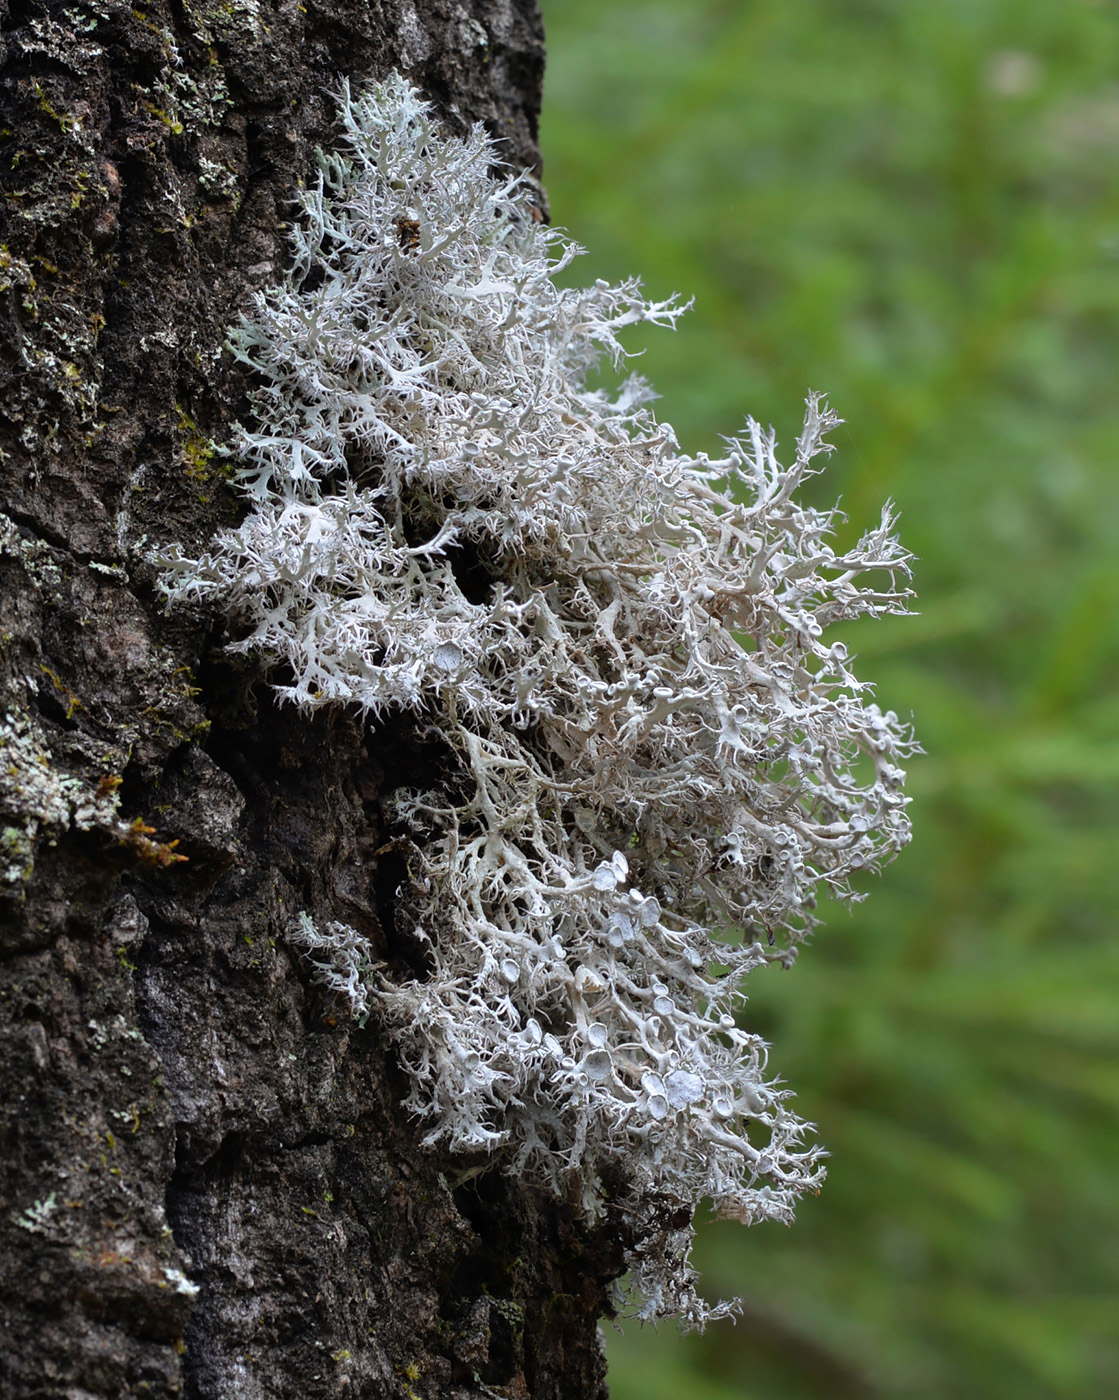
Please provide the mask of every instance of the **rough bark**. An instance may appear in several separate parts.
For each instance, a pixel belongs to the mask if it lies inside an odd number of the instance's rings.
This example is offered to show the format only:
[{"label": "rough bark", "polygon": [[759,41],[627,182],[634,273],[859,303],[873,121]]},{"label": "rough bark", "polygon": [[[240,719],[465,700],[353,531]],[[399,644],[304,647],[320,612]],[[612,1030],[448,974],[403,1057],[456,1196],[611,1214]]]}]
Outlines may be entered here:
[{"label": "rough bark", "polygon": [[375,1020],[358,1030],[314,988],[284,933],[297,909],[344,920],[376,940],[387,959],[407,956],[394,914],[407,897],[407,862],[386,844],[382,799],[432,759],[403,720],[376,731],[351,714],[305,718],[275,705],[263,677],[223,657],[214,619],[165,615],[155,596],[151,549],[177,539],[193,549],[242,509],[213,448],[239,413],[245,390],[221,344],[244,299],[282,266],[289,193],[332,132],[332,86],[404,70],[438,103],[453,128],[479,118],[507,140],[512,164],[533,164],[543,51],[535,0],[90,0],[56,3],[2,4],[0,347],[0,684],[4,709],[0,762],[0,1101],[0,1274],[6,1299],[0,1341],[2,1397],[482,1397],[594,1397],[605,1391],[596,1322],[620,1262],[618,1243],[520,1182],[425,1153],[399,1104],[403,1087]]}]

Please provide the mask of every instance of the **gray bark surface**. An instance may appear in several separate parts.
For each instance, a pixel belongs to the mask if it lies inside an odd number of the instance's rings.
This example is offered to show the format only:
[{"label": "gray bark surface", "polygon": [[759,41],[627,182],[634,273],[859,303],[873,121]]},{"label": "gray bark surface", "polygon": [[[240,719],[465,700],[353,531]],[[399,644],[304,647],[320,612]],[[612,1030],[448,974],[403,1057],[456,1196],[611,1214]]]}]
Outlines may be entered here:
[{"label": "gray bark surface", "polygon": [[0,1199],[0,1395],[4,1400],[277,1397],[595,1397],[605,1393],[597,1325],[622,1256],[609,1227],[593,1234],[561,1203],[501,1174],[426,1153],[400,1104],[404,1085],[374,1018],[361,1030],[315,987],[284,934],[299,909],[344,920],[371,938],[389,964],[407,964],[408,862],[387,840],[384,795],[436,762],[404,719],[375,730],[351,713],[306,718],[276,705],[263,676],[223,655],[221,626],[207,615],[164,615],[149,551],[177,540],[193,551],[243,510],[211,445],[243,409],[245,386],[221,345],[241,306],[283,266],[290,192],[332,135],[331,91],[343,74],[358,84],[398,68],[413,78],[457,130],[479,118],[507,142],[510,164],[533,165],[544,43],[535,0],[75,0],[72,4],[0,2],[0,210]]}]

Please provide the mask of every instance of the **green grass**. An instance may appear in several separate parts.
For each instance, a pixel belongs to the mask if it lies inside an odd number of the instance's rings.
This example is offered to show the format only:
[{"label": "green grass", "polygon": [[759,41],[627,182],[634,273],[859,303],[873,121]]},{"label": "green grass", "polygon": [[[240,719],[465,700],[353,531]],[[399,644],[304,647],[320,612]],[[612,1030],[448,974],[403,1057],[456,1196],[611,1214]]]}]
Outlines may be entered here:
[{"label": "green grass", "polygon": [[593,251],[575,267],[579,280],[640,273],[653,295],[695,294],[696,306],[675,335],[652,331],[643,363],[686,447],[712,449],[751,412],[792,441],[807,389],[825,389],[847,421],[818,499],[843,497],[853,533],[872,523],[885,496],[900,504],[903,540],[918,553],[919,616],[849,630],[885,705],[912,715],[928,755],[911,766],[915,842],[853,915],[835,909],[794,970],[755,976],[747,1019],[773,1039],[773,1061],[832,1153],[829,1182],[789,1231],[711,1226],[699,1248],[709,1294],[745,1298],[744,1323],[683,1340],[630,1327],[610,1344],[614,1400],[795,1400],[835,1396],[971,1400],[1097,1400],[1119,1384],[1119,945],[1112,930],[1119,899],[1119,88],[1119,10],[1107,0],[642,0],[545,0],[550,49],[542,138],[553,218]]}]

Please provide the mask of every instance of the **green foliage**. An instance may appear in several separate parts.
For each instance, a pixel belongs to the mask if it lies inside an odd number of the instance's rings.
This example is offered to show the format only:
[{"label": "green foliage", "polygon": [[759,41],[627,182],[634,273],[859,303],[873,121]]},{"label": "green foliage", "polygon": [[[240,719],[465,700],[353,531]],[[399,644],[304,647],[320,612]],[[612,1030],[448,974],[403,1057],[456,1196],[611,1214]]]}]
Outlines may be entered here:
[{"label": "green foliage", "polygon": [[709,1228],[700,1251],[708,1296],[744,1295],[746,1318],[685,1341],[631,1327],[612,1345],[614,1397],[775,1400],[853,1396],[1028,1400],[1110,1394],[1119,1366],[1119,1202],[1113,1175],[1119,1148],[1119,951],[1111,931],[1119,886],[1119,569],[1119,424],[1113,387],[1119,351],[1119,93],[1114,78],[1119,16],[1109,0],[756,0],[552,0],[543,140],[553,217],[593,251],[571,277],[643,275],[653,297],[696,293],[696,308],[673,337],[653,332],[643,365],[689,449],[715,449],[748,410],[793,438],[807,389],[824,389],[849,422],[820,498],[842,491],[854,535],[888,493],[902,508],[902,540],[918,554],[919,616],[849,630],[887,705],[911,710],[929,756],[911,765],[915,842],[852,917],[835,909],[794,970],[755,976],[745,1022],[779,1044],[778,1064],[832,1154],[829,1181],[791,1230]]}]

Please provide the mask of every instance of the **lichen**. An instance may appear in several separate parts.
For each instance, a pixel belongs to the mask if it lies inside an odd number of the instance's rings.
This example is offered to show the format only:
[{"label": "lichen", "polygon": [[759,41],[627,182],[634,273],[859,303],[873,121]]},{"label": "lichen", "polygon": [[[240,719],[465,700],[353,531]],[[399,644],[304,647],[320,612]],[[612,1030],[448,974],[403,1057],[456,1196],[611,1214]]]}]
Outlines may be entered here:
[{"label": "lichen", "polygon": [[[43,661],[35,668],[9,677],[0,694],[5,703],[0,713],[0,886],[17,887],[32,877],[39,841],[55,842],[67,830],[98,830],[111,839],[126,857],[149,866],[165,867],[187,859],[175,850],[179,842],[154,840],[155,830],[140,818],[129,821],[120,815],[120,773],[136,735],[122,728],[114,745],[75,730],[50,737],[38,713],[44,691],[69,722],[85,708],[62,674]],[[19,528],[10,518],[0,513],[0,555],[19,563],[32,589],[44,600],[58,604],[63,598],[64,575],[50,546]],[[153,678],[178,712],[197,690],[166,657]],[[116,577],[122,570],[90,560],[89,569]],[[151,726],[171,722],[155,714]],[[59,757],[54,750],[59,741],[64,751]],[[37,689],[40,701],[31,699]]]},{"label": "lichen", "polygon": [[37,837],[43,832],[54,834],[72,828],[87,830],[96,827],[127,830],[118,814],[119,800],[115,786],[99,783],[95,786],[58,768],[44,736],[30,714],[15,710],[0,717],[0,810],[8,819],[2,839],[4,865],[0,866],[0,883],[17,884],[31,877]]},{"label": "lichen", "polygon": [[45,598],[53,602],[60,601],[63,573],[50,547],[42,541],[22,531],[10,517],[0,511],[0,556],[6,556],[18,562],[36,589]]},{"label": "lichen", "polygon": [[297,919],[292,938],[302,949],[314,969],[315,980],[330,991],[344,997],[352,1013],[363,1026],[368,1015],[370,998],[369,985],[375,964],[367,941],[349,927],[336,921],[330,921],[320,932],[308,914],[302,913]]},{"label": "lichen", "polygon": [[220,452],[215,442],[204,434],[189,413],[176,402],[175,409],[180,431],[178,450],[188,479],[197,484],[207,483],[213,476],[222,474],[223,461],[215,468],[213,459]]},{"label": "lichen", "polygon": [[810,927],[817,889],[853,900],[852,876],[881,866],[909,837],[900,761],[912,744],[903,724],[875,704],[841,644],[823,639],[833,622],[906,610],[908,557],[893,538],[890,512],[850,550],[831,544],[837,514],[796,500],[837,417],[813,395],[791,466],[780,465],[772,436],[753,421],[718,460],[685,455],[636,376],[614,393],[591,385],[602,361],[624,362],[619,333],[639,321],[671,326],[683,307],[646,301],[637,282],[562,291],[554,280],[580,250],[537,220],[525,177],[495,176],[496,150],[480,128],[464,140],[445,137],[410,85],[397,77],[360,98],[341,92],[343,151],[321,156],[321,178],[303,193],[286,281],[262,294],[232,339],[236,356],[259,376],[252,421],[238,441],[249,515],[196,559],[171,548],[162,559],[167,598],[220,606],[241,628],[234,647],[285,669],[279,695],[303,708],[354,706],[372,719],[404,709],[445,746],[446,780],[393,795],[393,820],[423,854],[413,876],[427,965],[422,975],[388,974],[355,930],[305,917],[291,931],[358,1016],[377,1010],[412,1083],[406,1106],[426,1123],[425,1143],[494,1160],[570,1199],[591,1219],[622,1208],[636,1240],[631,1263],[643,1314],[706,1318],[688,1263],[692,1210],[707,1196],[723,1216],[790,1220],[797,1197],[821,1182],[820,1152],[766,1071],[768,1046],[736,1022],[744,976],[769,960],[787,962]]}]

